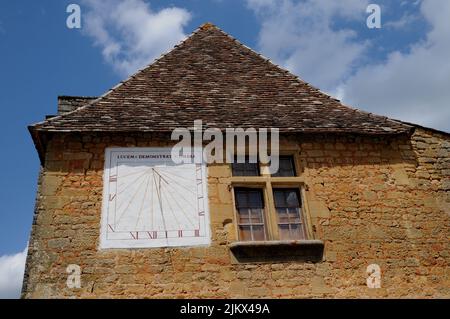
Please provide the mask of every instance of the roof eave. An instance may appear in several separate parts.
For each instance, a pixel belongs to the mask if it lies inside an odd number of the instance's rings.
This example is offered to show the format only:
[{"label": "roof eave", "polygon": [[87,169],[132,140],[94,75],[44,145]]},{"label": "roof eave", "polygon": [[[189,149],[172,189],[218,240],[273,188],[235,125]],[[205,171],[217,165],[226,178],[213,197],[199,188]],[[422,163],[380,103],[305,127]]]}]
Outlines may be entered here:
[{"label": "roof eave", "polygon": [[[45,157],[47,142],[42,134],[51,133],[61,134],[68,133],[86,134],[99,133],[114,133],[118,134],[123,133],[165,133],[170,134],[172,130],[112,130],[108,131],[102,130],[56,130],[39,128],[37,125],[30,125],[28,128],[36,149],[37,150],[41,165],[44,166],[45,162]],[[412,135],[416,127],[408,124],[409,129],[402,131],[395,131],[391,132],[387,131],[383,132],[373,132],[357,130],[335,130],[329,129],[307,130],[298,130],[280,129],[280,134],[352,134],[368,136],[387,136]],[[448,134],[450,133],[442,132]]]},{"label": "roof eave", "polygon": [[43,142],[41,136],[40,132],[36,129],[35,125],[28,125],[28,130],[31,136],[36,149],[37,150],[41,166],[44,166],[45,162],[46,143]]}]

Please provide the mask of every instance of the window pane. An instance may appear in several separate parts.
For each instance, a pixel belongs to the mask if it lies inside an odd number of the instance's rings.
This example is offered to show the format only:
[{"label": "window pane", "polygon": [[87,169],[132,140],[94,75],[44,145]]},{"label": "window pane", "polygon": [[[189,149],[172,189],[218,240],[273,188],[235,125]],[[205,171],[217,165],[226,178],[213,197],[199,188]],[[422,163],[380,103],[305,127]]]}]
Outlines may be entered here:
[{"label": "window pane", "polygon": [[286,240],[290,239],[289,225],[279,225],[279,229],[280,239],[282,240]]},{"label": "window pane", "polygon": [[283,191],[279,191],[275,190],[274,193],[275,206],[278,207],[286,207],[285,195]]},{"label": "window pane", "polygon": [[253,191],[249,192],[249,207],[253,207],[262,208],[263,206],[262,196],[261,191]]},{"label": "window pane", "polygon": [[251,220],[252,224],[263,223],[262,212],[262,210],[260,209],[251,209]]},{"label": "window pane", "polygon": [[242,224],[251,224],[251,221],[248,209],[240,209],[239,212],[239,223]]},{"label": "window pane", "polygon": [[252,240],[251,231],[251,226],[241,226],[239,227],[240,231],[239,234],[239,238],[244,241],[250,241]]},{"label": "window pane", "polygon": [[233,167],[232,172],[233,176],[241,176],[243,175],[243,171],[239,168],[241,167],[237,167],[233,165]]},{"label": "window pane", "polygon": [[300,239],[304,238],[302,228],[300,224],[291,224],[291,234],[290,232],[291,239]]},{"label": "window pane", "polygon": [[264,204],[262,190],[258,189],[244,188],[237,188],[235,191],[236,205],[238,214],[239,226],[239,238],[244,241],[257,240],[265,240],[264,209]]},{"label": "window pane", "polygon": [[299,207],[299,203],[297,195],[297,191],[295,190],[291,190],[293,191],[287,191],[286,194],[287,200],[286,198],[287,206],[290,207]]},{"label": "window pane", "polygon": [[299,194],[297,189],[274,189],[275,204],[277,213],[278,220],[278,224],[280,239],[285,240],[289,239],[296,240],[305,238],[299,198]]},{"label": "window pane", "polygon": [[299,209],[297,208],[287,208],[288,213],[289,215],[289,219],[291,223],[299,223],[301,222],[300,219]]},{"label": "window pane", "polygon": [[247,156],[245,159],[245,163],[238,163],[237,157],[232,164],[232,170],[233,176],[259,176],[259,167],[258,163],[250,163],[249,159]]},{"label": "window pane", "polygon": [[285,208],[277,208],[278,218],[278,222],[281,223],[289,223],[289,216]]},{"label": "window pane", "polygon": [[258,176],[259,174],[258,168],[258,164],[256,163],[251,164],[251,163],[246,164],[244,163],[234,163],[232,164],[233,176]]},{"label": "window pane", "polygon": [[273,174],[273,176],[278,177],[289,177],[296,176],[294,161],[294,160],[293,156],[280,156],[279,159],[279,169],[277,173]]},{"label": "window pane", "polygon": [[265,238],[264,226],[252,226],[253,238],[253,240],[257,241],[261,241],[266,239]]},{"label": "window pane", "polygon": [[235,192],[236,201],[236,205],[238,208],[241,207],[243,208],[248,207],[247,194],[246,192],[238,191]]}]

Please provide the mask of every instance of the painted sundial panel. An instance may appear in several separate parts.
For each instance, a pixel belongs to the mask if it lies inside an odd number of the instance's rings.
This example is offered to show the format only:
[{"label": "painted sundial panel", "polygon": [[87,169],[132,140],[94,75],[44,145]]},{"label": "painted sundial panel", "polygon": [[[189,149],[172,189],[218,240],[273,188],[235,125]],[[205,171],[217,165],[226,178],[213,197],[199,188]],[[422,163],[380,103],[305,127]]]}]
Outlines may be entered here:
[{"label": "painted sundial panel", "polygon": [[[193,160],[189,163],[176,164],[171,160],[171,148],[108,148],[105,154],[104,186],[103,197],[100,248],[140,248],[206,245],[210,243],[210,236],[206,168],[206,164],[196,164]],[[202,149],[196,149],[187,157],[201,156]]]}]

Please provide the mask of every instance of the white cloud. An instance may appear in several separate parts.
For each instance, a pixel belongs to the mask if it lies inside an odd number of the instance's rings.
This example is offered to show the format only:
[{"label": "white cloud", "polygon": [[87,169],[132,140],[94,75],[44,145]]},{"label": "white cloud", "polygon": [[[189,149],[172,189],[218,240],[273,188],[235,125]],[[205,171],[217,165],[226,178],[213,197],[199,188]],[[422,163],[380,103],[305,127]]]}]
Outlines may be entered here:
[{"label": "white cloud", "polygon": [[24,272],[26,256],[27,254],[27,248],[21,252],[14,255],[10,255],[0,256],[0,299],[15,299],[20,297]]},{"label": "white cloud", "polygon": [[366,42],[355,42],[356,33],[350,29],[342,27],[336,28],[334,22],[338,18],[344,21],[351,21],[360,20],[363,24],[366,17],[365,11],[369,0],[344,0],[340,1],[314,0],[297,1],[291,0],[276,1],[272,0],[247,0],[248,7],[254,11],[260,19],[262,24],[258,42],[259,48],[263,53],[313,84],[318,85],[325,90],[333,90],[345,78],[349,76],[353,66],[363,55],[368,46]]},{"label": "white cloud", "polygon": [[146,65],[187,36],[183,33],[183,28],[189,21],[192,15],[184,9],[175,7],[165,8],[158,11],[152,10],[149,4],[141,0],[111,0],[105,1],[83,0],[84,8],[88,11],[83,13],[83,29],[85,34],[93,38],[95,44],[101,48],[104,59],[123,75],[129,75]]},{"label": "white cloud", "polygon": [[350,104],[361,107],[367,110],[400,119],[444,130],[450,131],[450,65],[449,61],[450,51],[450,1],[423,0],[419,11],[431,26],[425,40],[415,43],[407,53],[392,52],[384,63],[369,65],[358,70],[356,74],[345,82],[341,89],[345,101]]},{"label": "white cloud", "polygon": [[367,15],[365,11],[369,1],[363,0],[346,0],[342,1],[314,0],[247,0],[248,7],[254,11],[261,21],[261,29],[258,42],[259,49],[266,55],[314,85],[342,99],[347,104],[376,113],[407,121],[450,131],[450,64],[448,60],[450,53],[450,1],[424,0],[406,4],[415,14],[405,13],[399,21],[385,23],[382,29],[374,32],[388,32],[393,29],[410,30],[411,24],[424,17],[431,27],[425,41],[419,40],[407,50],[391,52],[383,63],[370,64],[371,52],[374,42],[361,41],[349,27],[345,27],[345,22],[358,22],[365,26]]},{"label": "white cloud", "polygon": [[418,20],[418,16],[411,13],[406,13],[398,20],[388,21],[385,23],[383,23],[383,27],[391,28],[393,29],[404,30],[406,29]]}]

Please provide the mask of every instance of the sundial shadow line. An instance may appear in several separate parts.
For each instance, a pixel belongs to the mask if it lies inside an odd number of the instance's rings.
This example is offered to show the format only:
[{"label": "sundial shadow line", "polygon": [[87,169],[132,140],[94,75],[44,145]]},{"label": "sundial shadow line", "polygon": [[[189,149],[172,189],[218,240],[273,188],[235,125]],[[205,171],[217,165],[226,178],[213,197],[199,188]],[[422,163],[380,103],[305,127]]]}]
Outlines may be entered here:
[{"label": "sundial shadow line", "polygon": [[177,178],[183,179],[189,182],[190,183],[193,181],[188,179],[188,178],[181,176],[175,174],[166,170],[159,170],[159,173],[162,174],[166,174],[171,175]]},{"label": "sundial shadow line", "polygon": [[[169,177],[168,179],[172,180],[175,184],[173,185],[172,186],[175,191],[176,191],[177,195],[183,198],[185,202],[193,208],[196,209],[196,207],[190,203],[190,201],[183,196],[179,191],[174,188],[177,187],[181,187],[186,190],[187,190],[185,186],[180,184],[173,180]],[[197,196],[197,193],[193,192],[192,193]]]},{"label": "sundial shadow line", "polygon": [[[181,187],[195,195],[198,195],[195,193],[185,185],[184,185],[178,181],[174,180],[174,178],[170,176],[167,176],[168,172],[161,172],[154,168],[150,168],[143,173],[132,181],[128,183],[129,186],[124,188],[117,193],[117,195],[121,194],[135,185],[138,180],[146,176],[150,176],[149,172],[153,175],[154,171],[159,176],[161,176],[175,183],[173,186]],[[173,188],[179,196],[183,198],[186,204],[190,206],[195,209],[194,205],[177,191],[175,188]],[[118,207],[119,212],[123,207],[124,205],[128,204],[127,210],[132,203],[124,201],[123,204]],[[116,226],[120,221],[122,217],[125,212],[124,211],[119,218],[119,221],[115,222]],[[194,223],[185,215],[189,223],[192,224]],[[136,190],[137,193],[140,187],[145,181],[145,179]],[[168,184],[167,180],[163,180]],[[173,174],[170,174],[174,176],[179,177]],[[177,205],[181,208],[178,202]],[[124,176],[120,176],[121,179]],[[153,183],[152,186],[153,189]]]},{"label": "sundial shadow line", "polygon": [[[183,208],[184,207],[181,207],[179,202],[174,197],[172,194],[172,192],[166,192],[166,194],[170,195],[170,196],[176,204],[182,213],[186,218],[187,221],[191,224],[194,229],[195,227],[195,221],[194,219],[194,223],[185,212]],[[194,207],[193,207],[194,209],[196,208]],[[192,215],[191,217],[193,217]],[[167,198],[167,195],[166,196]]]},{"label": "sundial shadow line", "polygon": [[[126,190],[131,189],[131,187],[135,186],[135,183],[141,178],[147,176],[145,175],[149,176],[149,170],[145,172],[137,178],[132,181],[133,182],[128,183],[128,186],[117,192],[116,191],[116,195],[117,197],[125,192]],[[116,209],[120,211],[126,203],[125,201]],[[120,186],[118,186],[118,189],[120,189]]]},{"label": "sundial shadow line", "polygon": [[153,229],[154,225],[154,192],[153,181],[151,184],[151,200],[150,205],[151,203],[150,214],[150,229]]},{"label": "sundial shadow line", "polygon": [[[170,211],[174,218],[176,223],[178,224],[178,229],[180,229],[182,224],[177,217],[177,216],[174,211],[169,199],[167,195],[167,193],[161,192],[161,190],[160,189],[161,195],[161,196],[164,200],[164,196],[166,199],[166,201],[170,209]],[[167,228],[166,229],[167,231]]]},{"label": "sundial shadow line", "polygon": [[[143,172],[141,171],[138,171],[130,173],[123,175],[119,176],[120,178],[124,178],[132,176]],[[147,171],[150,170],[149,168]],[[121,166],[118,164],[117,164],[117,165]],[[144,174],[146,173],[145,171]]]},{"label": "sundial shadow line", "polygon": [[148,175],[147,178],[147,182],[143,198],[142,199],[141,206],[138,214],[138,218],[137,218],[135,227],[137,230],[141,216],[145,200],[147,196],[148,188],[150,180],[150,175]]},{"label": "sundial shadow line", "polygon": [[115,227],[119,227],[120,222],[123,217],[126,213],[131,204],[134,200],[134,199],[139,192],[139,188],[144,184],[145,180],[145,178],[136,190],[133,195],[126,208],[122,213],[117,221],[116,223],[115,221]]},{"label": "sundial shadow line", "polygon": [[[185,187],[186,189],[187,190],[193,193],[194,191],[188,187],[191,185],[191,186],[195,185],[195,180],[188,181],[188,183],[182,180],[179,180],[179,176],[178,176],[174,174],[170,174],[167,172],[160,172],[161,175],[167,179],[169,179],[174,182]],[[187,181],[186,178],[185,180]]]},{"label": "sundial shadow line", "polygon": [[[163,223],[163,226],[166,231],[167,231],[167,226],[163,212],[162,204],[161,200],[161,196],[157,184],[156,186],[156,181],[154,177],[154,173],[153,172],[153,177],[154,185],[156,189],[156,192],[158,197],[158,201],[160,208],[161,215]],[[166,238],[166,244],[168,244],[168,238]]]},{"label": "sundial shadow line", "polygon": [[197,193],[190,189],[186,186],[180,183],[172,178],[168,176],[164,176],[168,179],[169,179],[187,191],[191,192],[192,194],[197,195]]},{"label": "sundial shadow line", "polygon": [[[118,186],[119,188],[123,186],[128,184],[128,186],[133,186],[136,181],[145,176],[149,173],[150,169],[144,172],[131,182],[126,182],[118,183]],[[120,176],[117,178],[121,179],[125,177],[124,176]],[[124,191],[122,190],[120,193],[121,193]],[[124,190],[128,188],[126,186],[126,188]]]}]

